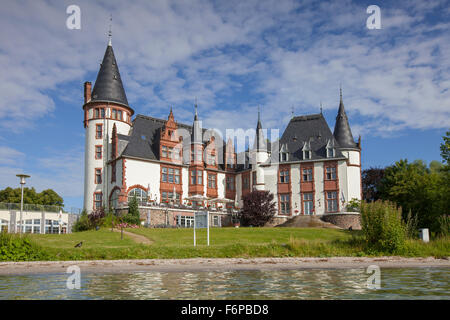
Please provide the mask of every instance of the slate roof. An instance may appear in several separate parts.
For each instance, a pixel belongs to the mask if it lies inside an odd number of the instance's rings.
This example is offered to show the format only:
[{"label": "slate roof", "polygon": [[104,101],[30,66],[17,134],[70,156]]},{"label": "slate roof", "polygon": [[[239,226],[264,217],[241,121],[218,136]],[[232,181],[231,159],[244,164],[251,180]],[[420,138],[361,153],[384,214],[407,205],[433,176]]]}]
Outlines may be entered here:
[{"label": "slate roof", "polygon": [[346,114],[343,102],[342,95],[342,89],[340,92],[340,103],[337,117],[336,118],[336,122],[334,130],[334,136],[339,144],[341,148],[347,148],[358,149],[357,145],[354,140],[352,134],[348,121],[348,118]]},{"label": "slate roof", "polygon": [[[160,160],[159,150],[161,129],[165,124],[167,120],[141,115],[137,115],[133,121],[133,126],[129,136],[123,135],[118,135],[119,140],[119,144],[126,144],[126,146],[121,154],[124,156],[135,157],[152,160]],[[192,134],[192,126],[191,126],[177,122],[178,129],[185,129],[185,133]],[[183,148],[190,147],[191,141],[190,139],[183,139]],[[203,134],[209,129],[202,128]],[[224,151],[225,145],[225,141],[223,146],[222,151]],[[223,169],[223,165],[219,165],[219,168]]]},{"label": "slate roof", "polygon": [[[313,115],[298,116],[292,118],[279,141],[278,148],[284,148],[289,154],[288,162],[304,160],[306,161],[322,159],[328,159],[326,149],[327,145],[336,147],[335,158],[344,158],[343,154],[339,150],[341,147],[335,138],[322,114],[311,114]],[[159,160],[160,130],[166,123],[166,119],[160,119],[142,115],[137,115],[133,122],[133,126],[130,135],[118,135],[119,143],[119,154],[125,156],[134,157],[152,160]],[[236,168],[239,171],[246,170],[253,167],[249,162],[249,151],[236,154],[240,161],[244,160],[249,165],[238,164]],[[312,152],[311,159],[303,159],[303,154],[302,150],[305,144],[309,146]],[[187,133],[192,134],[192,126],[179,123],[177,123],[179,129],[185,129]],[[183,139],[183,148],[190,146],[191,139]],[[222,155],[225,154],[226,143],[223,141]],[[223,163],[218,169],[224,169]],[[203,133],[209,129],[203,128]]]},{"label": "slate roof", "polygon": [[[298,116],[291,119],[280,140],[279,145],[280,149],[284,145],[287,149],[289,153],[288,161],[295,161],[304,160],[302,150],[305,143],[311,147],[312,154],[309,160],[313,160],[326,158],[326,148],[328,141],[335,139],[325,119],[322,114],[311,114],[313,115]],[[343,157],[342,153],[337,149],[335,158],[339,158]],[[338,143],[334,141],[336,147],[340,147]]]},{"label": "slate roof", "polygon": [[108,44],[106,51],[97,76],[91,97],[91,101],[96,102],[113,102],[128,106],[129,106],[120,75],[118,66],[114,54],[112,46]]}]

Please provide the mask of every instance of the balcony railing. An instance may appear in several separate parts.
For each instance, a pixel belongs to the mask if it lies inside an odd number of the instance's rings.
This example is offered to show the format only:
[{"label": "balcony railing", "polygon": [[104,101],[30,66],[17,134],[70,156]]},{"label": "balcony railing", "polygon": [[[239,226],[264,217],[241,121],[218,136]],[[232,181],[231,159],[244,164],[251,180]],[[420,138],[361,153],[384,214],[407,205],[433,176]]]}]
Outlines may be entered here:
[{"label": "balcony railing", "polygon": [[[155,201],[151,202],[151,201],[145,202],[147,201],[138,201],[138,205],[141,207],[152,207],[169,208],[176,209],[199,210],[206,210],[210,211],[232,213],[238,210],[234,208],[226,208],[223,204],[221,207],[203,206],[196,205],[193,201],[192,205],[184,204],[177,203],[171,200],[172,201],[159,203]],[[128,202],[123,202],[119,203],[119,207],[128,207]]]},{"label": "balcony railing", "polygon": [[[26,211],[41,212],[50,212],[59,213],[61,210],[63,213],[67,213],[80,214],[82,209],[71,207],[69,213],[64,207],[60,206],[49,205],[29,204],[23,204],[23,211],[28,212]],[[4,203],[0,202],[0,210],[9,210],[20,211],[21,207],[21,203]]]}]

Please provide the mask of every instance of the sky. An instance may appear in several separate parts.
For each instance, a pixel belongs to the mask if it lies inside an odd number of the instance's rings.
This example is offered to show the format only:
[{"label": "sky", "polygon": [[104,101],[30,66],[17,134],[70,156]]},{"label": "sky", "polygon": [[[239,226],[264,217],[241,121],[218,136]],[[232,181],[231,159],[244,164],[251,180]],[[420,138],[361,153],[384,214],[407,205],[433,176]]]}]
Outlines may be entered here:
[{"label": "sky", "polygon": [[[321,102],[326,120],[333,131],[339,100],[339,87],[342,86],[344,103],[354,137],[362,136],[362,168],[388,166],[401,159],[440,160],[439,147],[443,136],[450,127],[450,1],[301,1],[281,0],[173,1],[153,0],[119,1],[3,0],[0,9],[0,189],[19,186],[17,173],[24,172],[32,176],[26,183],[39,191],[50,188],[62,195],[67,208],[82,208],[84,169],[83,84],[86,80],[94,83],[106,48],[109,25],[112,16],[112,43],[130,106],[138,113],[166,119],[172,105],[176,121],[189,124],[193,121],[194,101],[198,100],[198,111],[204,127],[220,129],[223,133],[228,128],[256,128],[257,108],[261,107],[261,120],[264,128],[284,130],[292,115],[319,113]],[[381,13],[381,29],[368,29],[366,23],[371,14],[366,12],[369,5],[378,5]],[[65,11],[70,4],[80,7],[80,29],[67,29],[66,22],[70,15]]]}]

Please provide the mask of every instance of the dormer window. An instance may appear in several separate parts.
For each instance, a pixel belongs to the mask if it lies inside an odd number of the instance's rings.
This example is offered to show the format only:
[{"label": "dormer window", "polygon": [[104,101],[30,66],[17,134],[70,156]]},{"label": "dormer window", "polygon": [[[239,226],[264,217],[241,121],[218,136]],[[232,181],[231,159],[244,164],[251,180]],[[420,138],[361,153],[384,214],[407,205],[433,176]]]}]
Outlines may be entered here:
[{"label": "dormer window", "polygon": [[331,158],[335,157],[335,149],[333,148],[327,148],[327,158]]},{"label": "dormer window", "polygon": [[288,149],[286,144],[283,144],[280,149],[280,162],[284,162],[289,160],[288,151]]},{"label": "dormer window", "polygon": [[303,154],[303,159],[311,159],[312,157],[312,153],[310,143],[310,141],[306,141],[303,146],[302,150]]},{"label": "dormer window", "polygon": [[329,139],[326,146],[326,154],[327,158],[332,158],[336,156],[336,151],[334,141],[333,139]]}]

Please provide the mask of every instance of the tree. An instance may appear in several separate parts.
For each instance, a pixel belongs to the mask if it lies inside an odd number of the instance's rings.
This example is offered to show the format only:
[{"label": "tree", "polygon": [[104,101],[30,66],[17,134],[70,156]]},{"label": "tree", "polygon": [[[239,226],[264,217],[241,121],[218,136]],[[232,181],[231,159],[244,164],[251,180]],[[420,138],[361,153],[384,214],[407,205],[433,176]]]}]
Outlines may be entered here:
[{"label": "tree", "polygon": [[124,222],[126,222],[130,224],[135,224],[139,226],[140,224],[140,213],[138,207],[138,201],[136,195],[129,201],[128,206],[129,204],[129,210],[127,215],[123,218]]},{"label": "tree", "polygon": [[370,168],[362,171],[362,178],[363,200],[371,202],[378,200],[380,197],[379,189],[383,178],[385,169],[383,168]]},{"label": "tree", "polygon": [[[39,193],[37,193],[33,186],[32,188],[24,187],[24,195],[23,199],[25,204],[51,205],[63,206],[63,198],[57,194],[54,190],[50,189],[46,189]],[[0,202],[9,203],[21,203],[21,188],[12,188],[8,187],[0,191]]]},{"label": "tree", "polygon": [[450,130],[448,131],[447,131],[445,136],[443,136],[443,141],[440,146],[441,156],[443,158],[443,162],[447,164],[448,165],[450,165]]},{"label": "tree", "polygon": [[240,213],[241,223],[245,226],[263,226],[267,223],[272,221],[276,211],[274,199],[274,195],[267,191],[259,191],[255,190],[248,194],[243,197],[243,208]]},{"label": "tree", "polygon": [[410,210],[413,216],[417,214],[419,227],[426,227],[434,230],[438,229],[437,218],[444,213],[449,212],[450,192],[448,173],[439,171],[435,172],[426,167],[423,161],[416,161],[410,163],[405,159],[397,162],[392,166],[385,168],[385,175],[380,184],[380,197],[385,200],[393,201],[398,205],[402,207],[405,221],[407,219],[406,215]]}]

